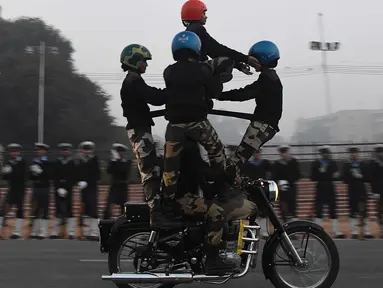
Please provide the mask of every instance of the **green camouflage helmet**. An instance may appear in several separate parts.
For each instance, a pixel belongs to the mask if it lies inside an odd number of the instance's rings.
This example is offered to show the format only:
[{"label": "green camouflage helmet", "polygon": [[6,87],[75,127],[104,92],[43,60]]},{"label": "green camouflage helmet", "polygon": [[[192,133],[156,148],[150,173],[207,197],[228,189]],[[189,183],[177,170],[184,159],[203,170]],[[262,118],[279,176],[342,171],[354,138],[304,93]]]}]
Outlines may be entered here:
[{"label": "green camouflage helmet", "polygon": [[120,57],[120,61],[121,63],[126,65],[129,67],[136,69],[140,69],[144,61],[153,59],[152,58],[152,56],[150,52],[147,48],[142,45],[136,44],[133,44],[126,46],[123,50]]}]

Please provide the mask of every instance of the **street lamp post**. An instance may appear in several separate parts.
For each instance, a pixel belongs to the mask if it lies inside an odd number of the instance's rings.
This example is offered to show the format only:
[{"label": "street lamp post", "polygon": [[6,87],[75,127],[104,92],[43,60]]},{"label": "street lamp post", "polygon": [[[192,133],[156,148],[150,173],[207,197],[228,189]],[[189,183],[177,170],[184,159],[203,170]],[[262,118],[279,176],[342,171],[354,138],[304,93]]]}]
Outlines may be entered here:
[{"label": "street lamp post", "polygon": [[24,51],[28,54],[32,54],[39,53],[39,71],[38,106],[38,142],[44,142],[44,106],[45,80],[45,59],[47,53],[55,55],[59,54],[58,53],[58,48],[53,46],[46,46],[45,42],[41,41],[39,46],[27,46]]},{"label": "street lamp post", "polygon": [[326,94],[326,106],[328,114],[332,113],[331,95],[330,86],[330,82],[328,74],[327,57],[327,51],[338,51],[340,47],[340,42],[325,42],[324,30],[323,23],[323,14],[318,12],[318,25],[320,37],[320,41],[310,41],[310,49],[314,51],[321,51],[322,65],[323,74]]}]

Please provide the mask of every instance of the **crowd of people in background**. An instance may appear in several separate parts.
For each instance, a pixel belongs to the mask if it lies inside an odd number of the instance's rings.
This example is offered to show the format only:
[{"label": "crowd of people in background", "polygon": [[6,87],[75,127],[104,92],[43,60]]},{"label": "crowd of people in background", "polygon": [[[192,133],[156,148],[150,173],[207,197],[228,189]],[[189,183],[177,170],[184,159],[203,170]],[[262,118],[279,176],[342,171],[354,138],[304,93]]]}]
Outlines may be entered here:
[{"label": "crowd of people in background", "polygon": [[[323,208],[327,206],[329,213],[333,234],[337,238],[345,238],[345,235],[340,231],[337,210],[337,192],[335,182],[342,181],[347,185],[348,193],[349,215],[351,236],[355,239],[359,237],[359,227],[362,219],[365,238],[374,238],[370,231],[367,214],[367,200],[370,198],[377,200],[377,219],[380,230],[380,237],[383,237],[383,145],[377,145],[374,149],[373,158],[365,162],[359,158],[359,150],[356,146],[348,148],[349,157],[340,168],[331,155],[331,146],[323,146],[319,148],[319,159],[314,160],[311,164],[309,179],[315,183],[315,190],[314,203],[310,217],[314,221],[321,226],[323,219]],[[271,179],[277,182],[280,192],[280,210],[282,218],[286,221],[297,218],[297,182],[301,177],[300,167],[297,159],[290,154],[288,145],[279,147],[280,159],[272,163],[266,159],[262,159],[260,152],[256,153],[254,157],[247,163],[244,174],[252,178],[256,178]],[[264,218],[261,227],[266,227]],[[366,189],[366,184],[370,184],[370,189]],[[265,236],[265,230],[261,233]]]},{"label": "crowd of people in background", "polygon": [[[5,198],[0,205],[0,236],[3,236],[3,227],[7,225],[6,216],[12,207],[16,208],[16,220],[12,232],[11,239],[17,239],[22,237],[25,217],[24,212],[24,203],[27,179],[31,181],[32,185],[31,212],[30,210],[27,238],[42,239],[49,237],[54,239],[63,237],[63,229],[66,225],[66,233],[69,239],[77,238],[76,227],[80,227],[80,239],[98,240],[98,206],[99,182],[101,175],[100,161],[95,154],[95,143],[86,140],[79,145],[79,154],[73,156],[73,146],[69,143],[62,143],[58,144],[59,155],[56,160],[48,159],[47,154],[50,148],[46,143],[35,143],[35,157],[28,165],[21,154],[22,146],[15,143],[7,145],[7,151],[10,159],[4,163],[2,169],[2,176],[8,183],[8,190]],[[124,145],[116,142],[112,147],[110,160],[107,171],[112,177],[104,218],[111,217],[111,205],[116,204],[122,206],[127,200],[128,179],[131,168],[131,161],[126,158],[124,154],[129,149]],[[54,187],[55,210],[53,231],[48,236],[50,191]],[[79,189],[81,197],[80,217],[75,219],[73,211],[73,188]]]},{"label": "crowd of people in background", "polygon": [[[60,143],[57,147],[59,154],[56,160],[48,159],[47,154],[50,148],[46,143],[35,143],[35,158],[28,164],[21,154],[22,146],[13,142],[6,147],[8,158],[3,164],[1,176],[8,184],[8,190],[0,205],[0,237],[5,238],[4,228],[9,220],[6,216],[12,208],[16,208],[16,220],[11,230],[11,239],[27,238],[38,239],[50,238],[55,239],[66,237],[73,239],[77,238],[91,240],[98,240],[98,225],[99,183],[101,172],[100,161],[95,154],[95,143],[86,140],[78,146],[80,154],[74,155],[72,143]],[[310,218],[319,224],[322,224],[324,206],[328,208],[333,235],[338,239],[346,236],[340,231],[337,211],[337,194],[335,182],[342,181],[347,185],[348,195],[350,230],[352,238],[358,238],[360,220],[364,221],[364,234],[366,238],[374,238],[369,227],[367,211],[367,200],[371,198],[377,201],[377,219],[381,234],[376,236],[383,238],[383,145],[376,145],[371,160],[360,160],[358,147],[348,147],[348,160],[339,165],[331,156],[331,147],[325,146],[319,148],[319,158],[311,162],[310,180],[315,182],[315,198]],[[243,175],[252,179],[272,179],[279,185],[279,204],[281,216],[284,221],[297,219],[297,202],[298,188],[297,183],[302,177],[299,161],[291,154],[289,146],[279,146],[278,151],[280,156],[278,160],[272,162],[264,158],[260,150],[244,165]],[[118,205],[122,212],[128,195],[128,183],[132,168],[132,162],[126,156],[129,147],[116,142],[111,148],[110,159],[106,170],[111,180],[105,210],[101,218],[108,219],[113,217],[113,205]],[[26,219],[24,205],[26,186],[28,179],[32,184],[32,194],[27,233],[24,235],[23,227]],[[54,190],[55,207],[53,231],[48,236],[50,191],[53,186]],[[73,215],[73,192],[76,187],[80,191],[81,205],[78,220]],[[262,237],[267,237],[266,219],[260,219]],[[75,233],[78,226],[81,233]]]}]

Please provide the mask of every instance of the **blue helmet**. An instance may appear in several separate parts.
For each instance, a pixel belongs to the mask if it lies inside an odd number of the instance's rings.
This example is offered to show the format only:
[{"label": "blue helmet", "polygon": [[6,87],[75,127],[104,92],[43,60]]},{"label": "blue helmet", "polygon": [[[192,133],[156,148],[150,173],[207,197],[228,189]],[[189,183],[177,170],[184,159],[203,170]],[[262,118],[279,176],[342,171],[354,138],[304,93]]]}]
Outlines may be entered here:
[{"label": "blue helmet", "polygon": [[201,49],[201,41],[197,34],[193,32],[189,31],[183,31],[175,35],[172,42],[172,52],[174,57],[174,53],[182,49],[188,49],[194,52],[198,56],[200,55]]},{"label": "blue helmet", "polygon": [[279,60],[280,57],[280,53],[278,47],[274,43],[270,41],[265,40],[256,43],[251,47],[248,54],[257,58],[260,63],[264,65],[271,65],[275,64],[277,60]]}]

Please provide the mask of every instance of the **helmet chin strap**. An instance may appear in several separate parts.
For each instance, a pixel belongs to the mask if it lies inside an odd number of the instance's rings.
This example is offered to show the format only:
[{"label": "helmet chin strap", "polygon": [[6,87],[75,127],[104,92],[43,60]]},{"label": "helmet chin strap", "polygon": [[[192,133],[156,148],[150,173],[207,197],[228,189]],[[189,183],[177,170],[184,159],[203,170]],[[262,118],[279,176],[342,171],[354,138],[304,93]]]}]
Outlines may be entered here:
[{"label": "helmet chin strap", "polygon": [[196,21],[192,20],[194,21],[188,20],[182,20],[183,25],[186,27],[188,27],[190,25],[194,23],[198,23],[202,21],[194,20]]}]

